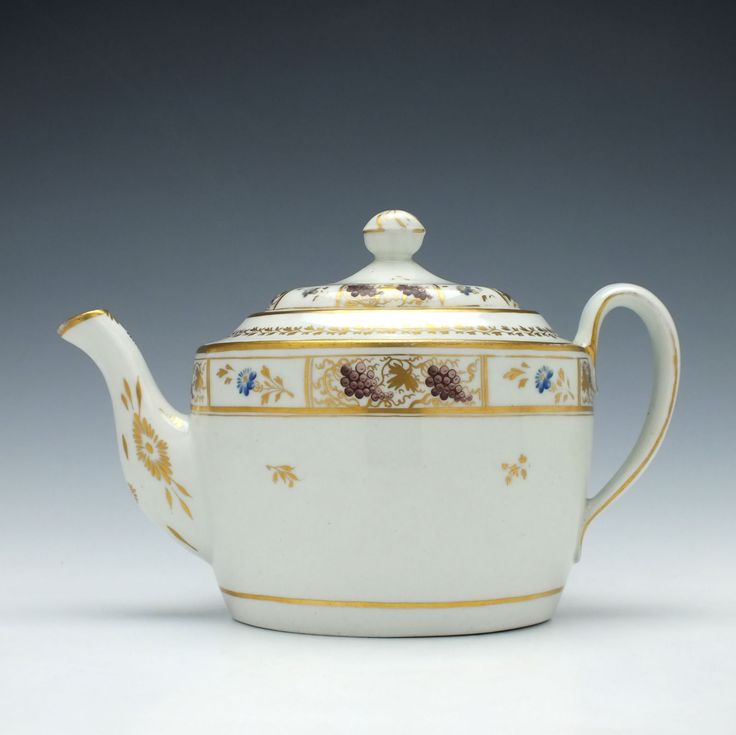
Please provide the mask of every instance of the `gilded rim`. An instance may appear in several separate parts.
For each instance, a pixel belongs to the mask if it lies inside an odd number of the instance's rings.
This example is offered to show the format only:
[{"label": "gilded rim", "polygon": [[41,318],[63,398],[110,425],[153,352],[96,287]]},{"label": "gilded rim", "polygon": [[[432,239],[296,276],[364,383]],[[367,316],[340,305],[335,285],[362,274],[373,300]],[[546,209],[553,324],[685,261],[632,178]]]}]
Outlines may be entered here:
[{"label": "gilded rim", "polygon": [[439,347],[447,348],[470,347],[481,349],[500,349],[581,352],[587,354],[587,350],[582,346],[571,343],[540,342],[536,341],[484,340],[442,340],[422,339],[409,341],[397,340],[351,339],[304,339],[300,340],[259,340],[211,343],[200,346],[196,354],[258,349],[279,349],[283,350],[323,348],[334,348],[338,347],[343,349],[373,347],[382,348]]},{"label": "gilded rim", "polygon": [[221,586],[220,589],[225,595],[246,600],[279,603],[283,604],[331,607],[374,608],[393,609],[440,609],[490,606],[526,602],[554,596],[562,593],[563,587],[556,588],[531,594],[496,598],[456,601],[422,602],[396,602],[318,599],[287,597],[249,593],[232,590]]},{"label": "gilded rim", "polygon": [[106,316],[112,319],[114,318],[108,310],[102,309],[95,309],[80,313],[68,319],[59,326],[57,330],[58,335],[62,336],[67,332],[81,323],[93,318],[100,316]]}]

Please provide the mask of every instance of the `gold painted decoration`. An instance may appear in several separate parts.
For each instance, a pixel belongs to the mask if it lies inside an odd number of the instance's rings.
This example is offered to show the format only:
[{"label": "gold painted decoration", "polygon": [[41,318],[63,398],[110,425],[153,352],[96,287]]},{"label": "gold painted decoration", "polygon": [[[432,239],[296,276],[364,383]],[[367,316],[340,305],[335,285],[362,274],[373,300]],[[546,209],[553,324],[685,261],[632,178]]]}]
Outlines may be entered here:
[{"label": "gold painted decoration", "polygon": [[273,403],[278,403],[282,396],[287,395],[294,398],[294,393],[287,389],[284,385],[282,377],[276,375],[272,376],[270,369],[267,365],[263,365],[260,372],[261,377],[260,380],[261,405],[265,405],[269,403],[270,399],[273,398]]},{"label": "gold painted decoration", "polygon": [[[235,337],[348,337],[352,335],[359,336],[406,335],[419,336],[426,334],[447,336],[508,337],[551,339],[559,339],[559,335],[549,327],[529,326],[488,325],[484,324],[474,325],[464,325],[460,324],[452,326],[434,325],[387,327],[355,325],[347,326],[323,326],[306,324],[291,326],[254,326],[236,329],[230,336]],[[447,347],[453,347],[450,342]]]},{"label": "gold painted decoration", "polygon": [[[203,373],[216,375],[215,385],[209,386],[207,403],[192,403],[193,412],[226,414],[253,413],[294,415],[305,414],[355,414],[396,415],[441,414],[446,415],[547,413],[564,415],[591,413],[591,403],[580,403],[578,378],[583,373],[577,362],[589,360],[573,354],[538,358],[532,355],[452,353],[391,354],[363,351],[339,355],[318,355],[243,356],[203,358],[207,365]],[[504,386],[513,380],[518,391]]]},{"label": "gold painted decoration", "polygon": [[594,397],[595,390],[592,372],[591,362],[586,359],[578,361],[578,382],[580,394],[580,403],[584,405],[592,405]]},{"label": "gold painted decoration", "polygon": [[560,403],[575,402],[575,396],[572,389],[569,376],[565,373],[564,368],[560,367],[557,371],[557,376],[554,383],[550,389],[555,397],[555,403]]},{"label": "gold painted decoration", "polygon": [[529,375],[526,373],[530,366],[527,362],[521,362],[519,367],[514,367],[503,374],[504,379],[512,381],[516,381],[518,388],[524,388],[529,380]]},{"label": "gold painted decoration", "polygon": [[192,403],[202,403],[206,402],[208,382],[207,369],[207,360],[196,360],[194,363],[191,387],[191,397]]},{"label": "gold painted decoration", "polygon": [[229,362],[217,369],[216,376],[222,380],[224,385],[234,384],[236,392],[246,399],[251,393],[260,395],[260,405],[264,406],[270,403],[276,404],[285,396],[294,397],[294,393],[285,386],[283,377],[272,373],[269,365],[263,365],[258,371],[248,366],[236,369]]},{"label": "gold painted decoration", "polygon": [[453,406],[458,404],[481,403],[481,357],[427,356],[413,355],[407,356],[379,355],[344,358],[327,357],[314,360],[312,368],[311,402],[314,407],[342,407],[371,406],[387,408],[405,408]]},{"label": "gold painted decoration", "polygon": [[221,586],[220,589],[224,594],[241,599],[247,600],[294,605],[304,605],[330,607],[370,608],[387,609],[446,609],[470,607],[481,607],[520,603],[555,596],[562,592],[563,587],[559,587],[529,594],[481,599],[440,601],[399,601],[347,600],[300,598],[253,593],[234,590]]},{"label": "gold painted decoration", "polygon": [[193,550],[193,551],[198,552],[198,549],[194,546],[188,541],[176,530],[170,526],[166,526],[166,528],[172,536]]},{"label": "gold painted decoration", "polygon": [[[503,379],[514,382],[519,389],[529,388],[535,390],[541,395],[547,391],[554,396],[554,404],[577,404],[577,394],[570,375],[562,365],[555,368],[545,362],[536,367],[532,367],[529,362],[523,361],[503,373]],[[578,374],[572,378],[577,380],[582,405],[592,405],[592,393],[590,364],[587,359],[578,359]],[[582,383],[587,380],[584,388]],[[585,400],[581,399],[585,394]]]},{"label": "gold painted decoration", "polygon": [[512,463],[502,463],[501,468],[505,473],[505,483],[508,487],[513,483],[514,479],[526,480],[528,475],[528,459],[525,454],[521,454],[516,462]]},{"label": "gold painted decoration", "polygon": [[301,480],[295,473],[295,468],[290,465],[278,465],[276,466],[269,464],[265,465],[266,469],[272,472],[272,481],[275,485],[278,482],[282,482],[290,488],[293,488],[295,483]]},{"label": "gold painted decoration", "polygon": [[[142,415],[143,393],[139,378],[135,384],[135,400],[129,382],[124,378],[121,400],[127,412],[132,412],[132,423],[131,430],[135,451],[135,456],[153,478],[163,483],[164,498],[172,511],[175,500],[186,515],[192,518],[191,509],[184,498],[192,498],[186,488],[174,479],[172,465],[169,455],[167,442],[159,437],[150,421]],[[126,458],[129,458],[127,440],[123,434],[123,445]]]}]

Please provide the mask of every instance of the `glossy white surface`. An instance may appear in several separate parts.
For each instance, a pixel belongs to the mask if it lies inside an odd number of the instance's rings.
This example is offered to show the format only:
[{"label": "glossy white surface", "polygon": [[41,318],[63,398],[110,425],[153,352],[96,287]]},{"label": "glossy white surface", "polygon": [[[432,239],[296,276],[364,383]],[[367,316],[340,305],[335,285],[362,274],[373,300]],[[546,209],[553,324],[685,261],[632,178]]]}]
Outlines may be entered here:
[{"label": "glossy white surface", "polygon": [[[733,504],[720,503],[718,514],[692,503],[692,496],[665,470],[666,487],[649,480],[592,532],[552,622],[508,633],[452,638],[368,639],[289,635],[236,624],[227,614],[207,566],[182,553],[139,517],[119,478],[112,475],[87,493],[93,510],[80,518],[71,509],[68,532],[60,532],[55,522],[65,510],[61,498],[49,501],[35,530],[54,532],[54,556],[43,553],[39,538],[26,532],[0,541],[7,564],[0,566],[0,652],[2,656],[2,730],[13,735],[63,732],[78,735],[180,735],[229,732],[373,735],[377,732],[440,735],[461,731],[476,732],[652,735],[731,735],[736,714],[732,683],[736,677],[736,591],[730,582],[736,546],[726,519]],[[109,530],[92,524],[97,515],[115,518]],[[651,518],[663,501],[670,503],[652,531]]]}]

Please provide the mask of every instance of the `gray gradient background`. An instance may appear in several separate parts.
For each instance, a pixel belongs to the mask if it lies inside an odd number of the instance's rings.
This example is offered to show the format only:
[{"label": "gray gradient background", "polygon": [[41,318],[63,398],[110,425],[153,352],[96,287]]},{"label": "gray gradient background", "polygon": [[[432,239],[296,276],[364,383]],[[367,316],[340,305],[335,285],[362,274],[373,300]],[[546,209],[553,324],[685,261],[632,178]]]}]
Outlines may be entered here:
[{"label": "gray gradient background", "polygon": [[[397,664],[398,648],[352,642],[306,643],[229,624],[208,569],[175,547],[137,512],[120,474],[107,393],[91,361],[55,337],[57,323],[86,308],[109,307],[133,334],[169,401],[186,410],[192,356],[197,345],[224,335],[283,288],[334,281],[366,264],[360,229],[374,212],[395,207],[415,212],[429,230],[419,259],[427,268],[452,280],[500,287],[571,338],[585,300],[606,282],[631,281],[650,288],[668,305],[680,331],[683,365],[681,390],[670,433],[643,479],[593,525],[553,624],[479,644],[492,659],[501,646],[551,646],[552,636],[588,631],[593,648],[620,633],[623,648],[640,629],[645,647],[667,621],[681,625],[671,640],[694,665],[693,681],[669,673],[645,711],[671,714],[670,733],[692,716],[733,717],[733,705],[712,693],[735,675],[717,651],[734,645],[734,305],[736,210],[736,17],[732,4],[698,3],[354,3],[50,4],[33,2],[5,8],[0,29],[0,301],[3,317],[0,525],[0,647],[22,673],[8,681],[18,732],[36,731],[25,704],[39,693],[51,696],[48,712],[63,720],[86,699],[77,685],[90,670],[102,676],[90,690],[120,726],[132,713],[103,683],[120,655],[135,669],[157,668],[182,639],[199,644],[215,629],[222,655],[250,635],[250,649],[294,667],[293,645],[326,681],[336,672],[321,659],[326,649],[343,676],[352,676],[351,649],[378,681],[391,681],[374,653],[389,657],[411,686],[414,660],[434,671],[427,641]],[[644,329],[633,315],[616,311],[605,323],[600,352],[593,492],[619,465],[639,431],[651,383],[651,354]],[[161,733],[170,692],[152,705],[150,682],[133,676],[151,719],[134,719],[138,733],[153,721]],[[465,665],[469,643],[444,644],[445,667],[462,681],[487,671]],[[392,692],[374,683],[373,717],[391,710]],[[635,698],[648,682],[619,673],[618,692]],[[574,700],[584,724],[599,705],[591,693]],[[228,680],[237,666],[219,661],[210,678]],[[543,666],[564,694],[570,673]],[[149,629],[151,660],[131,643]],[[80,650],[102,651],[94,664],[75,665]],[[601,658],[621,673],[617,642]],[[710,641],[698,658],[698,636],[721,630]],[[278,689],[277,667],[263,679]],[[353,711],[370,711],[354,693]],[[584,672],[602,683],[611,672]]]}]

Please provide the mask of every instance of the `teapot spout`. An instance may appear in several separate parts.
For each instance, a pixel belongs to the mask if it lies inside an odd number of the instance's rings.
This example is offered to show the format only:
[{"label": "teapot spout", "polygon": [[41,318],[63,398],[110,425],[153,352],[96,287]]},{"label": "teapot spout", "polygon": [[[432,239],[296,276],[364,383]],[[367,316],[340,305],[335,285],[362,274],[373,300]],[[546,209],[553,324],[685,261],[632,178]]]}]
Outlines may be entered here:
[{"label": "teapot spout", "polygon": [[112,400],[120,458],[126,480],[133,496],[143,511],[188,550],[207,560],[210,555],[210,545],[205,533],[205,504],[201,495],[202,487],[198,476],[189,418],[175,410],[161,394],[139,350],[124,328],[108,311],[97,309],[76,315],[62,324],[58,330],[60,336],[86,353],[101,370]]}]

